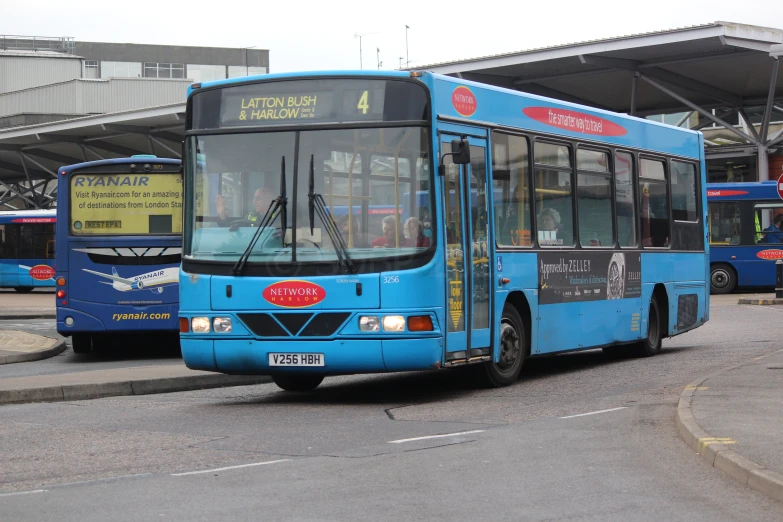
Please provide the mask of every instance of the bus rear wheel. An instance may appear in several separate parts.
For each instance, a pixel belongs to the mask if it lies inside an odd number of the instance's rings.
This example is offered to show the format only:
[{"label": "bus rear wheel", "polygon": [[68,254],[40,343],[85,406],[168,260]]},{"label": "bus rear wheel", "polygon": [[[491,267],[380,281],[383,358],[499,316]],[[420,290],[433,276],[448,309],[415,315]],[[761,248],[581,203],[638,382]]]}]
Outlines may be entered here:
[{"label": "bus rear wheel", "polygon": [[282,389],[288,391],[311,391],[320,385],[324,378],[323,376],[310,374],[277,374],[271,376],[275,384]]},{"label": "bus rear wheel", "polygon": [[73,351],[77,354],[87,354],[93,352],[92,336],[89,334],[79,333],[81,334],[73,334],[71,339]]},{"label": "bus rear wheel", "polygon": [[644,340],[637,344],[637,355],[644,357],[648,357],[656,355],[661,352],[662,342],[662,336],[663,326],[661,323],[661,317],[658,306],[657,299],[653,296],[650,302],[647,335]]},{"label": "bus rear wheel", "polygon": [[518,379],[526,355],[526,336],[523,322],[517,310],[513,305],[506,303],[503,310],[503,315],[501,320],[499,341],[497,347],[500,352],[498,363],[492,361],[482,364],[477,373],[482,384],[489,387],[501,387],[511,385]]},{"label": "bus rear wheel", "polygon": [[727,294],[735,290],[737,279],[736,273],[730,265],[722,263],[718,263],[711,265],[710,282],[711,294]]}]

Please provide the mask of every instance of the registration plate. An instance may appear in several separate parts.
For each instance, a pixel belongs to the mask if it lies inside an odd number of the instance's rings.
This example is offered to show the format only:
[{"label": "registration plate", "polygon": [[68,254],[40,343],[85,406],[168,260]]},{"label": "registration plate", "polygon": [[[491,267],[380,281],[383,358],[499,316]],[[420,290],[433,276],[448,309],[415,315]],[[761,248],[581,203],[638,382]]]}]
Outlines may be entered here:
[{"label": "registration plate", "polygon": [[269,366],[324,366],[324,355],[317,353],[269,353]]}]

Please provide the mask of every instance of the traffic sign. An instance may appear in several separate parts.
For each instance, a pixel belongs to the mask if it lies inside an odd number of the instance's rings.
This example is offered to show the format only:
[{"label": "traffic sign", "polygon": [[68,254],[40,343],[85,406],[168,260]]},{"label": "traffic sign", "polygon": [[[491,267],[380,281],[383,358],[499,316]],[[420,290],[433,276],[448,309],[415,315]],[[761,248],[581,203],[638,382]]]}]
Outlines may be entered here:
[{"label": "traffic sign", "polygon": [[783,175],[782,175],[778,178],[777,183],[777,191],[780,198],[783,199]]}]

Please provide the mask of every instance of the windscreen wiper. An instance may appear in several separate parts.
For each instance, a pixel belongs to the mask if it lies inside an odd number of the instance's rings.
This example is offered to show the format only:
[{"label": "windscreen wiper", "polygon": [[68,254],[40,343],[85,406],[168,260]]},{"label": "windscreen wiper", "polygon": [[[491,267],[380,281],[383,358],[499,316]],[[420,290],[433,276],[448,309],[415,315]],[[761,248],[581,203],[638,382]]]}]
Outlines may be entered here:
[{"label": "windscreen wiper", "polygon": [[[308,193],[309,205],[309,220],[311,235],[314,233],[314,218],[316,213],[323,223],[327,233],[334,246],[339,263],[343,266],[347,273],[356,273],[356,268],[348,252],[347,247],[338,228],[327,211],[325,202],[322,195],[314,192],[314,157],[311,153],[309,172],[309,189]],[[348,209],[350,220],[352,209]]]},{"label": "windscreen wiper", "polygon": [[248,246],[232,268],[232,272],[235,276],[241,274],[248,259],[252,251],[265,228],[272,224],[279,214],[281,216],[282,234],[282,238],[283,246],[285,246],[285,238],[287,223],[287,204],[285,174],[285,156],[283,156],[281,163],[281,190],[280,195],[271,202],[269,207],[262,219]]}]

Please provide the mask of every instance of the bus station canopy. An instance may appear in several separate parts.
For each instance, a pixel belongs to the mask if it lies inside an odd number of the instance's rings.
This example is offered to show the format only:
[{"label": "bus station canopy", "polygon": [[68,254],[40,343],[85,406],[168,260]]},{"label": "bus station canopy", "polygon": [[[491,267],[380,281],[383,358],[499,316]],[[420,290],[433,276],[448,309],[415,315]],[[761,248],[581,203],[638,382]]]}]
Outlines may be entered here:
[{"label": "bus station canopy", "polygon": [[83,117],[61,121],[0,130],[0,206],[7,205],[12,202],[11,207],[41,208],[50,207],[56,201],[57,169],[62,166],[94,160],[129,156],[137,154],[153,154],[161,157],[180,158],[185,124],[185,103],[129,111]]},{"label": "bus station canopy", "polygon": [[[650,83],[641,79],[647,78],[685,96],[689,101],[703,108],[734,106],[763,105],[767,103],[773,64],[783,52],[783,30],[724,22],[706,25],[591,41],[423,66],[415,68],[523,91],[623,113],[632,113],[639,116],[687,111],[693,109]],[[775,97],[783,97],[783,81],[778,81]]]}]

